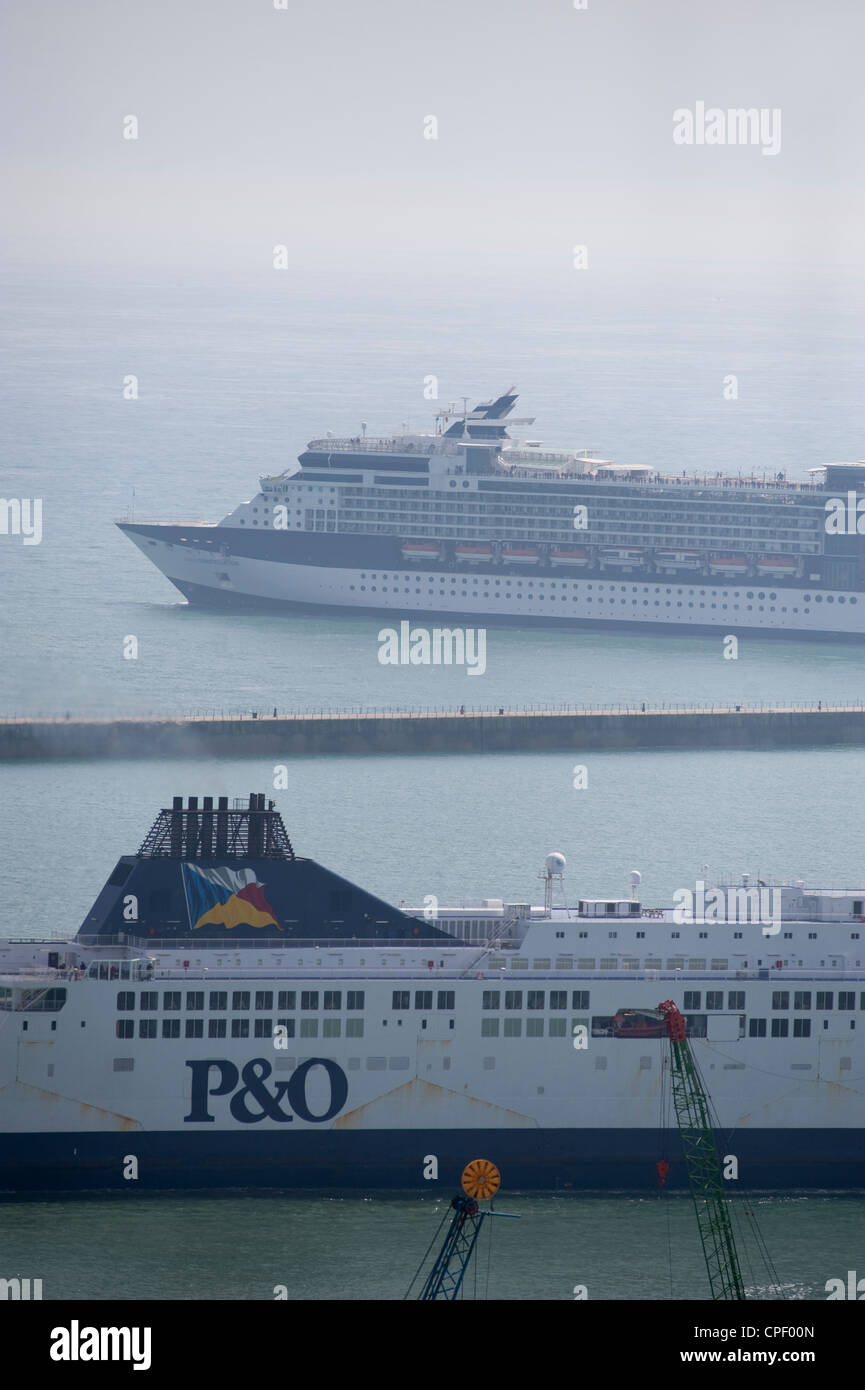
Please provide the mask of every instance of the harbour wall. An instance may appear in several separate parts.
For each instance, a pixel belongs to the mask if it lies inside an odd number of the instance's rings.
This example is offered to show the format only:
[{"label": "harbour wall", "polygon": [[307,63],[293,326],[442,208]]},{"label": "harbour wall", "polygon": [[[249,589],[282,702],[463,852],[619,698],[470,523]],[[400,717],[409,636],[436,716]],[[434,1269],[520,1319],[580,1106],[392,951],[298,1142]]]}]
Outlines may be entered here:
[{"label": "harbour wall", "polygon": [[663,749],[756,749],[865,744],[865,706],[825,707],[739,707],[723,708],[646,708],[553,710],[330,713],[278,715],[226,715],[100,719],[12,719],[0,721],[0,761],[117,758],[263,757],[283,759],[297,756]]}]

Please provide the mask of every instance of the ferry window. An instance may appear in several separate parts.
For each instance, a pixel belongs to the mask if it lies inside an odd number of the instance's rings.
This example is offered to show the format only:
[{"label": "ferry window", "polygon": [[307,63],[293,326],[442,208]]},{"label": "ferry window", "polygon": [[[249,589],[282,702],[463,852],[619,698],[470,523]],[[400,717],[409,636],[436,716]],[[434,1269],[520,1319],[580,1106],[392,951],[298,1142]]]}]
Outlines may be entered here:
[{"label": "ferry window", "polygon": [[[156,1010],[158,1007],[158,992],[153,991],[151,992],[142,992],[140,998],[140,1007],[142,1011],[147,1010]],[[146,1036],[144,1033],[139,1036]]]},{"label": "ferry window", "polygon": [[119,992],[117,996],[117,1008],[119,1012],[135,1010],[135,992]]},{"label": "ferry window", "polygon": [[223,1011],[227,1009],[227,991],[211,991],[210,994],[209,1006],[211,1011]]},{"label": "ferry window", "polygon": [[816,991],[816,1010],[832,1010],[834,1007],[834,992]]},{"label": "ferry window", "polygon": [[319,998],[318,991],[301,991],[301,1010],[316,1010],[319,1006]]},{"label": "ferry window", "polygon": [[755,1037],[762,1038],[766,1036],[766,1018],[751,1018],[749,1021],[749,1037]]},{"label": "ferry window", "polygon": [[588,1009],[590,1006],[590,991],[574,991],[572,994],[572,1008],[577,1009]]},{"label": "ferry window", "polygon": [[455,991],[438,991],[437,1004],[438,1009],[451,1010],[455,1007]]},{"label": "ferry window", "polygon": [[163,1006],[165,1010],[170,1011],[180,1010],[181,1004],[181,993],[179,991],[163,992]]},{"label": "ferry window", "polygon": [[677,939],[680,937],[680,933],[678,931],[674,931],[672,932],[671,933],[671,939]]},{"label": "ferry window", "polygon": [[341,1019],[325,1019],[323,1023],[322,1033],[323,1037],[337,1037],[341,1036]]},{"label": "ferry window", "polygon": [[787,1037],[789,1034],[789,1021],[785,1018],[771,1020],[771,1037]]},{"label": "ferry window", "polygon": [[563,1018],[553,1018],[549,1020],[548,1031],[550,1037],[562,1037],[566,1036],[567,1019]]},{"label": "ferry window", "polygon": [[859,1006],[860,1010],[865,1010],[865,992],[862,992],[860,996]]},{"label": "ferry window", "polygon": [[180,1019],[162,1019],[162,1038],[180,1038]]},{"label": "ferry window", "polygon": [[204,991],[188,991],[186,997],[186,1007],[187,1011],[202,1011],[204,1008]]},{"label": "ferry window", "polygon": [[128,1019],[124,1019],[116,1021],[115,1031],[116,1037],[125,1039],[134,1037],[134,1020]]},{"label": "ferry window", "polygon": [[685,991],[684,996],[684,1008],[686,1011],[691,1010],[698,1010],[701,1006],[701,991]]},{"label": "ferry window", "polygon": [[273,991],[256,991],[255,998],[255,1007],[256,1011],[264,1011],[272,1009],[273,1005]]},{"label": "ferry window", "polygon": [[227,1019],[217,1019],[211,1018],[208,1023],[208,1037],[212,1039],[225,1038],[227,1035]]},{"label": "ferry window", "polygon": [[232,1019],[231,1028],[231,1038],[249,1038],[249,1019]]},{"label": "ferry window", "polygon": [[481,1036],[486,1037],[499,1037],[499,1018],[483,1018],[481,1021]]},{"label": "ferry window", "polygon": [[270,1018],[256,1018],[254,1021],[254,1038],[271,1038],[273,1034],[272,1021]]},{"label": "ferry window", "polygon": [[[567,1008],[567,991],[563,990],[554,990],[550,992],[549,1005],[552,1010]],[[575,1007],[582,1007],[582,1005],[578,1005]]]},{"label": "ferry window", "polygon": [[234,991],[232,994],[232,1009],[236,1011],[242,1011],[249,1010],[250,1006],[250,991]]},{"label": "ferry window", "polygon": [[[432,1010],[432,990],[420,990],[415,992],[415,1002],[414,1006],[416,1010]],[[483,1007],[488,1007],[485,1002]],[[485,992],[484,1000],[487,996]]]},{"label": "ferry window", "polygon": [[347,991],[347,1010],[363,1010],[365,998],[365,991]]},{"label": "ferry window", "polygon": [[361,1018],[346,1019],[346,1037],[362,1037],[364,1030],[364,1020]]},{"label": "ferry window", "polygon": [[154,1019],[141,1019],[139,1022],[139,1038],[155,1038],[157,1034],[157,1021]]},{"label": "ferry window", "polygon": [[504,1037],[517,1037],[521,1036],[522,1030],[522,1020],[519,1018],[506,1018],[504,1021]]},{"label": "ferry window", "polygon": [[812,996],[810,991],[794,991],[794,1010],[809,1010],[811,1007],[811,1002]]},{"label": "ferry window", "polygon": [[392,1008],[395,1010],[409,1009],[410,1005],[410,991],[393,991],[392,998]]},{"label": "ferry window", "polygon": [[526,1037],[540,1037],[544,1035],[544,1022],[543,1018],[531,1018],[526,1020]]},{"label": "ferry window", "polygon": [[811,1037],[811,1020],[807,1018],[798,1019],[794,1019],[793,1037]]},{"label": "ferry window", "polygon": [[185,1023],[185,1035],[187,1039],[199,1039],[203,1038],[203,1030],[204,1020],[199,1017],[194,1019],[187,1019]]},{"label": "ferry window", "polygon": [[723,1009],[723,991],[707,991],[706,998],[706,1009],[710,1010]]},{"label": "ferry window", "polygon": [[528,990],[527,1008],[531,1010],[539,1010],[544,1008],[545,1004],[545,991]]},{"label": "ferry window", "polygon": [[302,1019],[301,1024],[300,1037],[318,1037],[318,1019]]},{"label": "ferry window", "polygon": [[282,1038],[293,1038],[295,1035],[295,1019],[279,1018],[276,1021],[276,1025],[281,1031]]},{"label": "ferry window", "polygon": [[789,1008],[789,991],[773,991],[772,998],[772,1010],[785,1010]]},{"label": "ferry window", "polygon": [[294,1010],[296,1006],[296,995],[295,991],[279,991],[278,996],[278,1009]]},{"label": "ferry window", "polygon": [[509,1010],[518,1009],[522,1008],[522,991],[518,990],[507,990],[505,993],[505,1008]]},{"label": "ferry window", "polygon": [[850,1010],[855,1009],[855,992],[849,991],[840,991],[838,997],[838,1010]]}]

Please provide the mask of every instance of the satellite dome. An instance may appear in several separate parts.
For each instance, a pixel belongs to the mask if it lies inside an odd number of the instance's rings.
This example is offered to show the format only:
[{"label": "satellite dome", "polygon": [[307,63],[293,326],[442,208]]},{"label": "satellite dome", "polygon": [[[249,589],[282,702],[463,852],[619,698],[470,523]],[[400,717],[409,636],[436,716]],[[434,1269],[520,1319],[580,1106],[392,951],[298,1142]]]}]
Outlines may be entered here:
[{"label": "satellite dome", "polygon": [[561,876],[566,866],[566,857],[560,852],[552,852],[545,858],[545,868],[547,876]]}]

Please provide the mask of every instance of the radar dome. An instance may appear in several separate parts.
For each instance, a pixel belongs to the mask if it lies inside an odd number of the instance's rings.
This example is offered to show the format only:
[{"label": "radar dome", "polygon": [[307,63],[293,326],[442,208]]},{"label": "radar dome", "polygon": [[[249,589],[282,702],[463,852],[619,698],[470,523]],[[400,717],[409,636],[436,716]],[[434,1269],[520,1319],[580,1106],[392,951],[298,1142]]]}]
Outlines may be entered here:
[{"label": "radar dome", "polygon": [[545,858],[545,869],[548,876],[561,876],[566,866],[566,857],[560,852],[552,852]]}]

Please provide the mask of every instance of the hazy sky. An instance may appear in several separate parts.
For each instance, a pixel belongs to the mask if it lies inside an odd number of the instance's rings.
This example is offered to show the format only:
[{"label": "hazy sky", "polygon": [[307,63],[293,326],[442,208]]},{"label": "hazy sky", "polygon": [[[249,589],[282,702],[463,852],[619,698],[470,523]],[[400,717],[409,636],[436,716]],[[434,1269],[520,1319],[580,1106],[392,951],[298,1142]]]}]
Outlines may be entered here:
[{"label": "hazy sky", "polygon": [[[590,0],[582,11],[569,0],[369,0],[288,0],[284,11],[268,0],[97,0],[50,6],[6,0],[2,22],[5,242],[14,261],[217,267],[243,271],[270,266],[273,244],[286,244],[293,262],[339,267],[515,255],[539,266],[570,261],[574,244],[586,244],[594,266],[635,259],[800,261],[805,264],[861,262],[865,256],[863,153],[865,9],[857,0],[725,0]],[[759,145],[675,145],[672,112],[698,104],[719,108],[752,107],[781,112],[780,152],[765,156]],[[123,119],[137,116],[139,139],[123,139]],[[424,139],[426,116],[438,121],[438,139]]]}]

